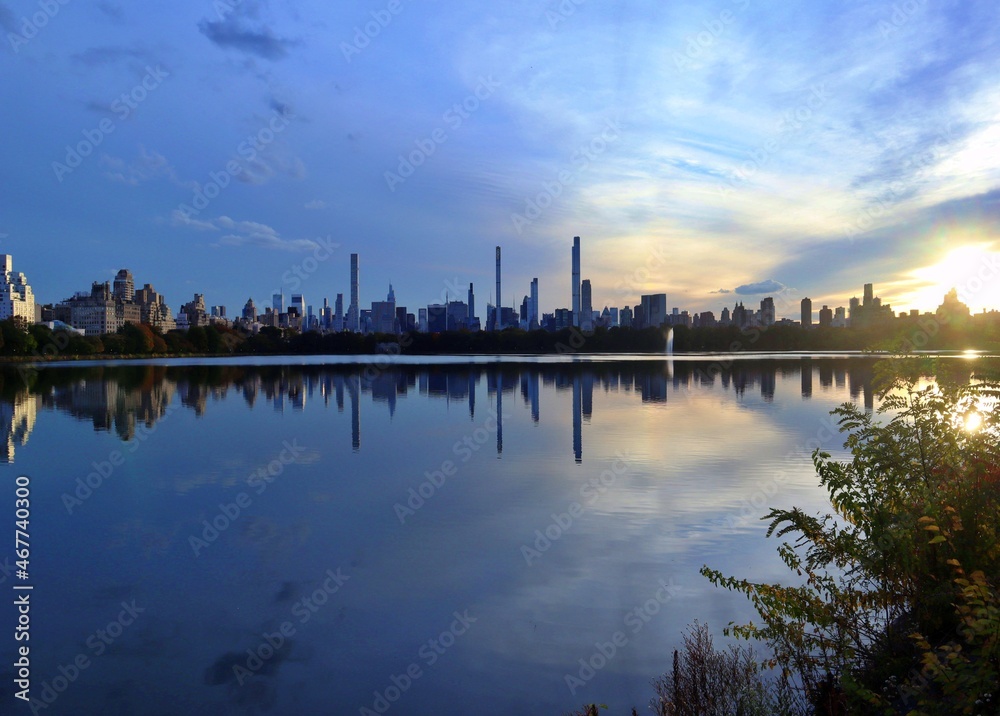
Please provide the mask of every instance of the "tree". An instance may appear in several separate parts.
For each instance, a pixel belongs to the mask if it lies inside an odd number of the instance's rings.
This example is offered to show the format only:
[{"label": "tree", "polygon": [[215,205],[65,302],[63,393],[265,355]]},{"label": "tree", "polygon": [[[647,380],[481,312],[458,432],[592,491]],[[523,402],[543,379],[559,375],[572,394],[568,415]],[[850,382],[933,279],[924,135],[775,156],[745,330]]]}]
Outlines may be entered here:
[{"label": "tree", "polygon": [[761,584],[726,576],[706,567],[701,571],[715,584],[749,596],[762,622],[731,627],[730,634],[765,641],[775,653],[772,664],[797,677],[818,713],[995,713],[1000,664],[1000,544],[996,517],[1000,508],[1000,427],[995,412],[1000,386],[991,376],[973,385],[939,380],[928,388],[919,383],[919,366],[911,362],[897,365],[896,377],[882,390],[882,403],[874,416],[849,403],[835,410],[852,458],[843,463],[818,450],[812,458],[836,513],[813,517],[796,508],[770,511],[768,536],[794,536],[777,550],[801,585]]},{"label": "tree", "polygon": [[5,355],[32,355],[38,347],[35,337],[29,333],[23,318],[17,317],[0,321],[0,339]]}]

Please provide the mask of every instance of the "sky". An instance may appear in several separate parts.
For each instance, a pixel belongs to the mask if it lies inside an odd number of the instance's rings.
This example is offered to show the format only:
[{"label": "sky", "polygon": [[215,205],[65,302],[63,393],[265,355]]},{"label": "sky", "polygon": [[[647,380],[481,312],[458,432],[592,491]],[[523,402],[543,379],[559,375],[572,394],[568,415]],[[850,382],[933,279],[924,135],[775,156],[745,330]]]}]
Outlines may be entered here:
[{"label": "sky", "polygon": [[934,310],[950,286],[976,311],[1000,307],[1000,18],[992,0],[872,2],[722,0],[711,2],[558,0],[458,1],[180,0],[126,4],[107,0],[0,0],[2,123],[0,157],[0,252],[10,253],[42,302],[57,302],[129,268],[138,286],[151,282],[175,312],[197,292],[236,315],[250,296],[261,311],[274,292],[301,293],[314,306],[349,290],[350,253],[360,254],[362,307],[385,298],[391,281],[399,304],[412,309],[459,296],[474,282],[478,314],[494,294],[494,247],[503,249],[502,305],[518,304],[538,276],[542,312],[570,306],[572,237],[582,236],[582,276],[592,281],[594,307],[635,305],[641,294],[666,292],[668,305],[698,313],[775,296],[779,316],[797,317],[802,296],[832,307],[845,305],[868,284],[897,310]]}]

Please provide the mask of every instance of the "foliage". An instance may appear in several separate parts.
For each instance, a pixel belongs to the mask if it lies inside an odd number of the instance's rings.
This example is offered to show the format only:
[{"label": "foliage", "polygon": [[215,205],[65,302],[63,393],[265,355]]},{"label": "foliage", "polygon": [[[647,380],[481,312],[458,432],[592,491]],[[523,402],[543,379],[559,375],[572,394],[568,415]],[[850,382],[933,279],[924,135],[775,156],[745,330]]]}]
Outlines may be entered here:
[{"label": "foliage", "polygon": [[852,459],[842,462],[819,450],[812,456],[822,485],[828,491],[835,514],[811,516],[798,509],[770,511],[768,535],[795,537],[777,549],[800,585],[760,584],[727,576],[706,567],[701,571],[715,584],[748,595],[762,622],[730,627],[729,633],[766,642],[773,649],[775,665],[797,678],[819,713],[995,713],[990,698],[997,687],[1000,625],[997,608],[1000,579],[1000,542],[996,517],[1000,506],[1000,430],[995,412],[999,384],[989,381],[960,384],[942,380],[930,386],[919,382],[920,363],[912,361],[896,364],[876,415],[848,403],[835,410]]},{"label": "foliage", "polygon": [[683,653],[674,649],[672,670],[652,683],[657,695],[650,703],[650,710],[658,716],[744,716],[804,713],[803,706],[785,679],[767,679],[753,649],[748,647],[732,645],[726,650],[716,651],[709,628],[696,622],[683,637]]}]

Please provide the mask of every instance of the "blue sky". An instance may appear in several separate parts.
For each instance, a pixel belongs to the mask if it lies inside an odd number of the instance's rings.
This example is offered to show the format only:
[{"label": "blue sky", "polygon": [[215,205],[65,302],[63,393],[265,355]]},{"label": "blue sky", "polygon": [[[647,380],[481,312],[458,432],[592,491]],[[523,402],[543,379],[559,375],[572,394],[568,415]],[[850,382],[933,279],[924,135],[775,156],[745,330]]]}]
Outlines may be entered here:
[{"label": "blue sky", "polygon": [[[0,145],[0,251],[11,253],[43,302],[57,301],[129,267],[139,284],[153,283],[175,311],[196,292],[236,313],[249,295],[263,306],[275,290],[304,292],[308,304],[349,292],[349,253],[361,254],[362,304],[383,299],[391,280],[399,302],[415,310],[475,281],[478,308],[493,294],[494,246],[504,247],[503,305],[519,302],[537,275],[543,312],[569,305],[571,237],[583,236],[583,277],[592,279],[594,306],[636,304],[640,293],[667,292],[669,305],[700,312],[780,293],[779,315],[796,315],[799,298],[842,306],[868,282],[896,308],[934,310],[944,284],[960,282],[963,263],[942,262],[956,247],[976,247],[969,255],[986,261],[1000,250],[1000,18],[993,2],[680,2],[567,0],[346,2],[233,0],[117,3],[110,0],[1,0],[4,138]],[[1000,292],[987,290],[968,301],[975,311],[990,306]]]}]

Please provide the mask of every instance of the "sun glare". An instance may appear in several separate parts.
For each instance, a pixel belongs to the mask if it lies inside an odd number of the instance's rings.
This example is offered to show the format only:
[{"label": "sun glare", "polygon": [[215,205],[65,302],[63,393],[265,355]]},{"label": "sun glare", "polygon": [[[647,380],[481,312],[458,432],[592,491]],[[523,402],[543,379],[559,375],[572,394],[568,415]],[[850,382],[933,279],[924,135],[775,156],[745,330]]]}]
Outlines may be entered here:
[{"label": "sun glare", "polygon": [[940,305],[945,294],[953,288],[957,290],[959,299],[967,305],[974,314],[985,310],[1000,309],[1000,252],[994,251],[992,243],[979,243],[960,247],[952,250],[936,264],[915,270],[912,275],[926,285],[908,299],[913,308],[918,308],[922,311],[933,311]]}]

